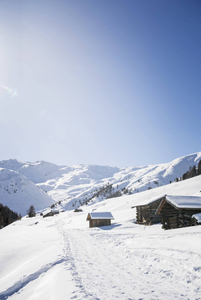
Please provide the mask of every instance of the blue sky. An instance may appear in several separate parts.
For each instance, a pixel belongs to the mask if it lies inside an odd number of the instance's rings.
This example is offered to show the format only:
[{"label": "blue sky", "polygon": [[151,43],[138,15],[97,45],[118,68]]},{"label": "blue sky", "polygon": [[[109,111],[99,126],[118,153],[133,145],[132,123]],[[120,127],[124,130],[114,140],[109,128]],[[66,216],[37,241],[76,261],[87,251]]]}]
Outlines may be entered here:
[{"label": "blue sky", "polygon": [[116,166],[141,165],[167,162],[181,156],[201,151],[200,128],[201,90],[201,1],[179,0],[95,0],[1,0],[0,5],[0,136],[1,143],[0,152],[0,160],[14,158],[24,161],[44,160],[59,164],[71,165],[80,163]]}]

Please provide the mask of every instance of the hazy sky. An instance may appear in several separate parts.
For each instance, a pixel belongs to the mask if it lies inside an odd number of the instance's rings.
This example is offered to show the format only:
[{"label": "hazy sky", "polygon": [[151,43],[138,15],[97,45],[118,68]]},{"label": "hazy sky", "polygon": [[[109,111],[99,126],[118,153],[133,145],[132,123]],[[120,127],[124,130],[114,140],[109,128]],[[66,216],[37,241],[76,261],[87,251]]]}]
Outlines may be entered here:
[{"label": "hazy sky", "polygon": [[201,14],[201,0],[195,0],[41,0],[0,0],[0,156],[0,160],[14,158],[23,161],[44,160],[59,164],[70,165],[81,163],[116,166],[132,166],[168,162],[178,157],[196,152],[201,151]]}]

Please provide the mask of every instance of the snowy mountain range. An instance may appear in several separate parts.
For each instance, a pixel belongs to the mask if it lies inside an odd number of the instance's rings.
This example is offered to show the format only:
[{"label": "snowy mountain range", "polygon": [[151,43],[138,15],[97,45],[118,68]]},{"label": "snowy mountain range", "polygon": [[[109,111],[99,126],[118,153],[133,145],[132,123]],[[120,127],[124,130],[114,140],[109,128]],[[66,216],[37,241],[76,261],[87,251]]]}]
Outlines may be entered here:
[{"label": "snowy mountain range", "polygon": [[[0,299],[11,299],[15,300],[40,299],[46,300],[53,299],[68,300],[72,299],[83,300],[105,299],[112,300],[116,299],[127,300],[149,300],[153,299],[168,300],[177,299],[181,300],[200,299],[201,295],[200,281],[201,277],[201,249],[200,245],[201,231],[201,226],[197,226],[167,230],[163,230],[161,224],[156,224],[152,226],[147,226],[136,224],[136,208],[130,208],[147,199],[152,199],[164,194],[173,195],[201,195],[201,175],[189,179],[169,184],[130,195],[93,202],[83,206],[81,213],[68,210],[45,219],[39,213],[33,218],[24,217],[0,230],[1,249],[0,254]],[[91,212],[111,212],[114,218],[110,226],[95,228],[90,228],[86,216]],[[187,161],[183,159],[178,161],[175,167],[182,161]]]},{"label": "snowy mountain range", "polygon": [[43,161],[33,162],[20,162],[14,159],[0,161],[0,203],[7,206],[15,212],[25,215],[30,205],[34,205],[36,210],[41,210],[59,202],[64,210],[70,210],[75,208],[86,202],[98,202],[108,198],[119,196],[126,194],[133,194],[169,184],[177,178],[181,177],[190,167],[197,166],[201,158],[201,152],[178,158],[168,163],[153,165],[130,167],[121,167],[123,168],[105,166],[89,165],[59,166],[55,164]]}]

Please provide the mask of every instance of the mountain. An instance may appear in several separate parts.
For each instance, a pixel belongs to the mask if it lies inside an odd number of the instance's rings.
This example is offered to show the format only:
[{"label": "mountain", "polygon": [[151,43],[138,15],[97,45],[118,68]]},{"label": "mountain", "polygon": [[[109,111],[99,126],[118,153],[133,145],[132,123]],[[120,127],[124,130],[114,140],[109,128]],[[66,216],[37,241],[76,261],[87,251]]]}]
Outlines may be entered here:
[{"label": "mountain", "polygon": [[[28,180],[29,185],[31,181],[34,187],[38,186],[41,195],[41,189],[54,200],[48,199],[51,204],[55,202],[62,202],[62,209],[73,209],[87,202],[97,202],[109,198],[119,196],[126,194],[133,194],[169,184],[189,170],[190,167],[197,166],[201,158],[201,152],[178,158],[168,163],[153,165],[130,167],[121,167],[123,168],[105,166],[89,165],[59,166],[55,164],[43,161],[31,162],[20,162],[16,160],[5,160],[0,162],[0,167],[14,171]],[[35,206],[37,202],[36,196],[31,196],[29,203],[34,199]],[[44,205],[40,205],[35,209],[41,209],[39,207],[45,207],[46,201]],[[44,200],[38,200],[41,204]],[[27,210],[27,203],[24,201],[26,208]],[[15,196],[13,200],[15,203]]]},{"label": "mountain", "polygon": [[[8,207],[15,212],[22,215],[25,215],[30,206],[33,205],[37,211],[45,208],[55,203],[55,201],[50,197],[41,189],[37,186],[31,181],[24,176],[15,171],[8,169],[0,168],[0,203]],[[16,165],[20,162],[18,162],[12,165],[16,169]],[[8,164],[10,168],[11,165],[12,164]]]}]

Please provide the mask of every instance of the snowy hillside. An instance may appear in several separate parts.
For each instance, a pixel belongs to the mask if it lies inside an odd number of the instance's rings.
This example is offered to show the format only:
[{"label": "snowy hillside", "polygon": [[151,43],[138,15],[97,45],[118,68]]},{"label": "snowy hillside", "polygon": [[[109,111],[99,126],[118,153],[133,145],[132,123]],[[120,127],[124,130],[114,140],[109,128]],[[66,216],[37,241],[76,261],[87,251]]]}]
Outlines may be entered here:
[{"label": "snowy hillside", "polygon": [[16,172],[12,170],[0,168],[0,203],[8,207],[15,212],[20,213],[23,215],[27,214],[27,211],[32,204],[36,210],[40,210],[55,203],[55,201],[49,197],[46,193],[25,177]]},{"label": "snowy hillside", "polygon": [[154,165],[131,167],[124,167],[120,168],[116,167],[89,165],[59,166],[55,164],[43,161],[35,162],[20,162],[16,160],[0,161],[0,167],[13,170],[24,176],[46,192],[50,197],[56,201],[64,201],[65,209],[73,209],[88,201],[101,201],[109,197],[114,197],[126,194],[133,194],[169,184],[175,180],[175,179],[180,177],[194,165],[197,166],[201,158],[201,152],[178,158],[169,163]]},{"label": "snowy hillside", "polygon": [[[78,165],[75,165],[71,167],[57,167],[49,163],[41,162],[34,164],[30,164],[20,168],[18,172],[26,176],[37,184],[45,191],[56,201],[61,201],[65,200],[67,209],[71,209],[78,206],[89,199],[96,200],[100,200],[117,195],[132,194],[168,184],[176,178],[181,176],[194,165],[197,165],[201,157],[201,152],[176,159],[169,163],[154,165],[134,167],[125,167],[121,168],[104,166]],[[43,165],[43,172],[39,180],[35,176],[34,181],[31,169],[34,170],[34,174],[37,174],[38,170],[42,170]],[[42,181],[41,177],[48,180]],[[48,166],[48,172],[46,169]]]},{"label": "snowy hillside", "polygon": [[[192,195],[201,195],[201,175],[187,180],[170,184],[132,195],[128,195],[82,206],[83,212],[75,213],[71,210],[48,218],[43,218],[39,215],[34,218],[24,218],[0,230],[1,249],[0,254],[0,299],[24,300],[35,299],[47,300],[52,299],[68,300],[72,299],[83,300],[105,299],[112,300],[116,299],[127,300],[149,300],[153,299],[168,300],[177,299],[181,300],[196,299],[201,299],[201,249],[200,245],[201,231],[201,226],[176,229],[164,231],[159,224],[151,226],[136,225],[135,221],[136,211],[130,208],[140,202],[163,194]],[[87,214],[92,211],[99,212],[110,212],[115,216],[111,226],[96,228],[88,228]]]}]

